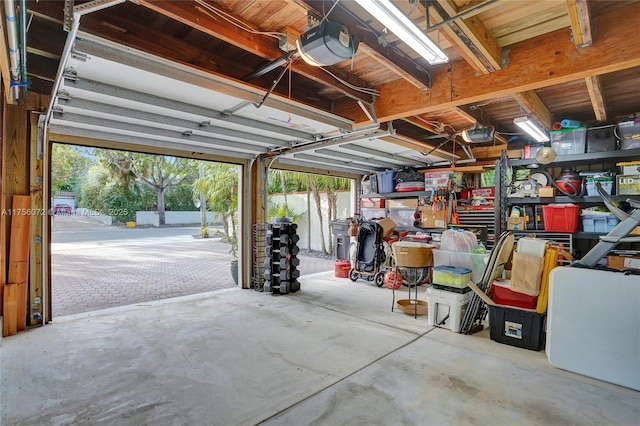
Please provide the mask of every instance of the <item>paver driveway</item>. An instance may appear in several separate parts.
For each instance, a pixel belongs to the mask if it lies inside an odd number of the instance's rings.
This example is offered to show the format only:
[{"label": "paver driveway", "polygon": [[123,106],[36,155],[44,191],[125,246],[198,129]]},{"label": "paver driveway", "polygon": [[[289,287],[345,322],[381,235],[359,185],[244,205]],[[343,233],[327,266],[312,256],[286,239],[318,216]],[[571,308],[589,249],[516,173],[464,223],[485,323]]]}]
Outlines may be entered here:
[{"label": "paver driveway", "polygon": [[[229,245],[216,238],[198,239],[199,227],[130,228],[104,225],[90,217],[70,215],[53,216],[51,261],[53,316],[70,315],[89,311],[211,291],[235,286],[230,271]],[[300,268],[302,274],[331,270],[334,266],[332,261],[303,257]]]}]

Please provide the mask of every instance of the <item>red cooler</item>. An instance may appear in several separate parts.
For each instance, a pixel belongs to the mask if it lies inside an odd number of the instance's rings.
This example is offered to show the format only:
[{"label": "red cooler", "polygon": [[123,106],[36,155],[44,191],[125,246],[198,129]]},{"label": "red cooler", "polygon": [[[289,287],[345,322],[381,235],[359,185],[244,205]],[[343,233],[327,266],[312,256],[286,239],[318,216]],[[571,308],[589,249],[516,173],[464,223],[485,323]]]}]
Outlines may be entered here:
[{"label": "red cooler", "polygon": [[496,304],[517,307],[528,309],[536,309],[537,301],[537,296],[532,296],[522,293],[516,292],[510,289],[508,280],[501,281],[493,281],[493,300]]}]

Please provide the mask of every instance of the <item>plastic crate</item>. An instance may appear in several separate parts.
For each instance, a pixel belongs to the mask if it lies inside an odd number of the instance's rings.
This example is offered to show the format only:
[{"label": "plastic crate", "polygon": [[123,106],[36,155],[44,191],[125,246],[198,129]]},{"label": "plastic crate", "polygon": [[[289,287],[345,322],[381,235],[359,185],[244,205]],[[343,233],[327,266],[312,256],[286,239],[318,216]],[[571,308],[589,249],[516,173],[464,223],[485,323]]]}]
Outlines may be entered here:
[{"label": "plastic crate", "polygon": [[522,348],[538,351],[544,347],[546,338],[544,323],[545,315],[532,311],[506,307],[489,305],[490,338],[494,341]]},{"label": "plastic crate", "polygon": [[384,172],[377,172],[377,176],[378,180],[377,184],[378,186],[378,193],[390,193],[394,192],[395,184],[394,182],[395,172],[394,170],[389,170]]},{"label": "plastic crate", "polygon": [[550,232],[564,232],[573,233],[578,231],[579,206],[574,204],[552,204],[542,206],[543,212],[544,230]]},{"label": "plastic crate", "polygon": [[586,215],[582,216],[582,222],[583,232],[609,233],[619,222],[618,218],[611,214],[603,214],[601,215]]},{"label": "plastic crate", "polygon": [[616,131],[616,125],[605,125],[607,126],[591,127],[587,129],[586,140],[587,153],[612,151],[618,149],[618,139],[615,133]]},{"label": "plastic crate", "polygon": [[376,218],[380,218],[387,217],[387,214],[386,209],[382,208],[362,208],[361,211],[361,215],[364,220],[371,220]]},{"label": "plastic crate", "polygon": [[414,217],[415,212],[416,208],[388,208],[388,217],[392,219],[398,226],[407,227],[413,227],[416,219]]},{"label": "plastic crate", "polygon": [[485,267],[484,259],[486,255],[482,254],[449,251],[438,249],[433,249],[433,262],[435,267],[440,266],[453,266],[461,268],[466,268],[471,270],[471,280],[476,283],[480,281]]},{"label": "plastic crate", "polygon": [[597,196],[599,195],[597,191],[595,186],[595,182],[600,182],[603,189],[607,194],[612,194],[613,188],[613,177],[597,177],[593,178],[587,178],[586,187],[588,197],[589,196]]},{"label": "plastic crate", "polygon": [[624,150],[631,149],[636,149],[640,148],[640,120],[623,122],[618,124],[618,128],[620,135],[620,149]]},{"label": "plastic crate", "polygon": [[433,283],[455,287],[466,287],[470,279],[472,270],[467,268],[463,268],[451,266],[437,266],[433,268],[433,277],[432,279]]},{"label": "plastic crate", "polygon": [[559,156],[568,155],[581,154],[585,152],[586,127],[581,127],[573,129],[566,129],[555,131],[550,131],[551,146]]}]

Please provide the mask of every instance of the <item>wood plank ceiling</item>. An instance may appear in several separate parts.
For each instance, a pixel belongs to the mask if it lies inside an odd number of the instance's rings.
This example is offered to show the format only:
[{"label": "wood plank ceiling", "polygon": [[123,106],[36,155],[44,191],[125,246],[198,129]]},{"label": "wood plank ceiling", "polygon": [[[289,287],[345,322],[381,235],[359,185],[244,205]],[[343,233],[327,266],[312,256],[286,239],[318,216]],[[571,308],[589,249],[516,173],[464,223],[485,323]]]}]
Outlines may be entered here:
[{"label": "wood plank ceiling", "polygon": [[[272,95],[353,121],[355,127],[372,124],[362,107],[372,113],[383,129],[393,128],[396,133],[377,140],[424,153],[441,144],[437,157],[450,159],[454,149],[458,159],[466,159],[472,150],[478,162],[495,158],[502,149],[519,149],[528,141],[512,123],[515,116],[534,116],[549,129],[553,123],[567,117],[590,125],[616,123],[640,112],[640,45],[633,33],[640,19],[640,1],[572,0],[398,0],[392,1],[436,42],[450,58],[448,64],[430,65],[355,2],[343,0],[221,0],[168,1],[132,0],[81,17],[80,34],[89,34],[246,87],[257,93],[268,93],[274,82],[290,63],[291,69],[274,88]],[[31,92],[50,95],[65,41],[63,1],[27,1],[30,22],[28,30],[28,77]],[[314,67],[280,49],[308,29],[310,15],[341,22],[361,40],[355,58],[327,67]],[[471,145],[465,154],[459,132],[477,123],[495,127],[498,134],[494,143]],[[269,63],[285,58],[267,73],[258,72]],[[358,147],[377,149],[364,143]],[[390,158],[399,153],[387,151]],[[449,136],[438,139],[435,134]],[[76,0],[76,6],[86,3]]]}]

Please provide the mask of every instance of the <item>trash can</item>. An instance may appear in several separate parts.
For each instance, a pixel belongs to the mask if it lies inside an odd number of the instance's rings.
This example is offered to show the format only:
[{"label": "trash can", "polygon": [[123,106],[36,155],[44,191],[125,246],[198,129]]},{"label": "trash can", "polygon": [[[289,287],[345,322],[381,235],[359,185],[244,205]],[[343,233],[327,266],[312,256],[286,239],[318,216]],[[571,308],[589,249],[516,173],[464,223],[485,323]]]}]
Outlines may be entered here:
[{"label": "trash can", "polygon": [[331,231],[333,235],[333,239],[334,253],[337,259],[349,259],[349,250],[350,238],[348,234],[348,230],[350,225],[350,221],[343,219],[339,219],[330,222]]}]

